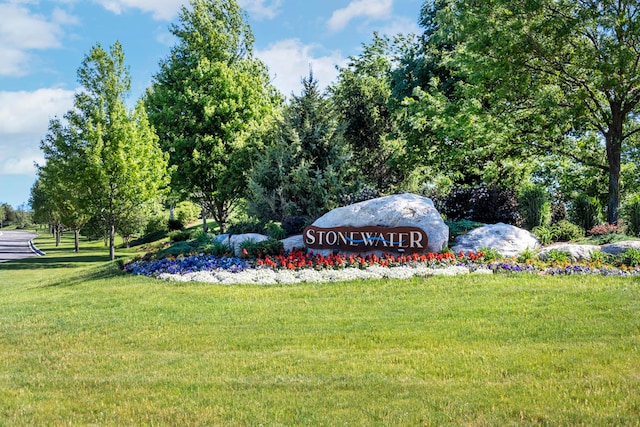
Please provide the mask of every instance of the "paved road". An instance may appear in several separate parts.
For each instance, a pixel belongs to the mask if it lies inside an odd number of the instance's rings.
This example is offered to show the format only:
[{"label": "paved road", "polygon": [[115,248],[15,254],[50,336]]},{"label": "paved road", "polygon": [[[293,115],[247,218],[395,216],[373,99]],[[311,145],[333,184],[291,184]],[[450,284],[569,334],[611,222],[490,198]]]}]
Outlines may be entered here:
[{"label": "paved road", "polygon": [[6,261],[17,260],[37,256],[29,247],[29,241],[38,236],[37,234],[29,232],[19,231],[0,231],[0,263]]}]

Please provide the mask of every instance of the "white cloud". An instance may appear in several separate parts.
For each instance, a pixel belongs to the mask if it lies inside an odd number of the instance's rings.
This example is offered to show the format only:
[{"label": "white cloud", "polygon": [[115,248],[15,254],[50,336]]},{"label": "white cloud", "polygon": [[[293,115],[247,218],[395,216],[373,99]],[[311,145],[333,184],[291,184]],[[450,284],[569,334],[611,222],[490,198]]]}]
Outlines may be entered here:
[{"label": "white cloud", "polygon": [[391,37],[401,33],[404,34],[422,34],[423,31],[418,24],[416,19],[411,19],[404,17],[399,17],[393,21],[382,26],[378,31],[380,35],[386,35]]},{"label": "white cloud", "polygon": [[[93,0],[107,10],[116,14],[120,14],[129,9],[137,9],[152,15],[154,19],[159,20],[170,21],[176,17],[182,5],[189,6],[189,0],[164,0],[160,1],[156,0]],[[282,0],[239,0],[238,4],[250,14],[257,19],[273,19],[278,13]]]},{"label": "white cloud", "polygon": [[359,17],[365,17],[373,19],[384,19],[390,17],[392,13],[393,0],[353,0],[347,7],[334,11],[327,24],[330,30],[335,31],[343,30],[349,23],[352,20]]},{"label": "white cloud", "polygon": [[[63,15],[59,12],[54,12],[54,22],[49,22],[46,17],[33,13],[25,7],[11,3],[2,3],[0,7],[0,76],[18,76],[28,74],[30,55],[26,52],[30,50],[56,48],[61,46],[62,27]],[[68,21],[73,18],[66,14],[63,19]]]},{"label": "white cloud", "polygon": [[44,164],[44,157],[38,152],[33,153],[29,153],[26,157],[24,152],[21,158],[9,158],[5,160],[0,159],[0,175],[32,175],[36,173],[35,163],[40,165]]},{"label": "white cloud", "polygon": [[269,5],[266,5],[266,0],[238,0],[238,4],[256,19],[272,19],[276,17],[279,12],[279,8],[282,3],[282,0],[272,0]]},{"label": "white cloud", "polygon": [[265,49],[257,52],[257,56],[268,66],[275,86],[286,96],[300,93],[302,89],[301,79],[309,75],[309,67],[311,67],[321,89],[325,88],[334,81],[338,74],[335,65],[346,66],[347,59],[335,51],[327,56],[314,56],[313,52],[318,46],[303,44],[299,39],[290,39],[276,42]]},{"label": "white cloud", "polygon": [[62,25],[78,25],[79,21],[78,17],[71,15],[65,11],[59,8],[54,8],[52,15],[53,22]]},{"label": "white cloud", "polygon": [[56,116],[61,117],[72,108],[74,92],[55,88],[47,88],[29,92],[24,91],[16,92],[0,91],[0,174],[35,174],[33,165],[34,160],[42,164],[42,156],[39,150],[39,143],[45,137],[50,119]]},{"label": "white cloud", "polygon": [[184,0],[164,0],[160,1],[156,0],[94,0],[99,4],[106,9],[116,14],[120,14],[127,9],[138,9],[146,13],[151,13],[154,19],[169,21],[175,17],[183,4],[188,4],[188,1]]}]

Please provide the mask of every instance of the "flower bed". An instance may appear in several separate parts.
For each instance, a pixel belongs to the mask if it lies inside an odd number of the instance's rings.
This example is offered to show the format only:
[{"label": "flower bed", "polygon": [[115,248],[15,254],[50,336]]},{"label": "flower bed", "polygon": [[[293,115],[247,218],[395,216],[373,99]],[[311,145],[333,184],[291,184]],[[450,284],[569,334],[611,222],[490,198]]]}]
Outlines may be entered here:
[{"label": "flower bed", "polygon": [[310,252],[294,251],[274,257],[259,257],[255,261],[232,257],[219,258],[209,255],[195,255],[151,261],[134,261],[125,265],[125,271],[134,274],[176,281],[190,281],[229,284],[285,284],[305,282],[333,282],[363,279],[404,279],[414,277],[426,277],[436,275],[519,273],[547,275],[609,275],[623,276],[640,275],[640,267],[612,266],[600,262],[580,263],[548,263],[530,260],[524,263],[511,259],[498,261],[485,258],[485,253],[481,252],[455,255],[451,252],[407,255],[361,256],[348,256],[340,254],[324,256]]}]

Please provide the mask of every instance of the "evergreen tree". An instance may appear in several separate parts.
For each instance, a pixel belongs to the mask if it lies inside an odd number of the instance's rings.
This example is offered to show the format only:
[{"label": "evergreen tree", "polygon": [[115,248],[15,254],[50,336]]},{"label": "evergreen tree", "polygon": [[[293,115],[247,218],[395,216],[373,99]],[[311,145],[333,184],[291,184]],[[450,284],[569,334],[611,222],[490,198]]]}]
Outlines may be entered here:
[{"label": "evergreen tree", "polygon": [[340,195],[348,192],[350,160],[351,156],[339,126],[338,116],[330,100],[320,92],[317,82],[311,74],[302,80],[303,88],[301,95],[293,97],[284,114],[284,118],[276,132],[275,143],[255,165],[250,175],[249,186],[251,193],[250,206],[254,213],[263,219],[281,220],[294,216],[301,216],[312,220],[338,205]]},{"label": "evergreen tree", "polygon": [[365,45],[363,53],[357,57],[351,57],[348,65],[340,69],[337,83],[331,88],[332,100],[336,104],[341,120],[344,125],[344,136],[353,154],[353,164],[360,179],[364,185],[374,188],[378,192],[392,192],[403,180],[406,173],[399,160],[404,153],[404,140],[398,138],[399,132],[396,124],[392,94],[392,73],[394,65],[389,53],[389,40],[375,34],[374,40],[370,45]]}]

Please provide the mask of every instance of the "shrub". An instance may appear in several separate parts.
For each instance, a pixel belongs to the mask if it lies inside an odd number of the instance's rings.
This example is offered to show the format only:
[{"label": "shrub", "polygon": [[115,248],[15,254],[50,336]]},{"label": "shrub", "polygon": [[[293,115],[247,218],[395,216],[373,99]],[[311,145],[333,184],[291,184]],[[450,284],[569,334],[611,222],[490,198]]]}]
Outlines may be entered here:
[{"label": "shrub", "polygon": [[450,240],[471,230],[482,226],[483,224],[478,222],[467,220],[460,220],[458,221],[445,221],[445,223],[449,228],[449,236]]},{"label": "shrub", "polygon": [[286,217],[282,222],[281,226],[285,231],[287,236],[295,235],[300,234],[308,223],[308,221],[305,217],[299,216]]},{"label": "shrub", "polygon": [[436,205],[440,207],[442,213],[451,221],[458,221],[464,219],[489,224],[501,222],[517,225],[521,222],[521,217],[518,211],[518,204],[515,195],[512,191],[501,189],[494,185],[489,187],[485,184],[473,187],[465,186],[460,186],[452,187],[451,191],[444,197],[444,200],[439,200]]},{"label": "shrub", "polygon": [[533,228],[532,233],[538,238],[539,242],[543,245],[547,245],[555,241],[554,227],[548,227],[538,226]]},{"label": "shrub", "polygon": [[284,248],[282,242],[272,238],[259,242],[255,242],[251,240],[244,241],[240,246],[241,248],[246,250],[248,254],[247,256],[251,258],[256,258],[259,256],[274,256],[279,255],[283,252]]},{"label": "shrub", "polygon": [[166,231],[154,231],[156,232],[149,233],[142,236],[137,239],[131,241],[129,246],[133,247],[154,242],[162,239],[167,236]]},{"label": "shrub", "polygon": [[584,236],[584,231],[581,227],[566,220],[562,220],[553,226],[552,228],[554,239],[554,241],[570,241],[578,239]]},{"label": "shrub", "polygon": [[340,202],[343,206],[352,204],[376,198],[380,196],[380,194],[378,190],[371,186],[364,186],[358,191],[340,196]]},{"label": "shrub", "polygon": [[625,252],[621,254],[621,262],[625,265],[631,267],[635,267],[640,266],[640,249],[630,248],[625,251]]},{"label": "shrub", "polygon": [[621,212],[623,216],[627,223],[627,232],[631,235],[636,236],[640,235],[640,194],[636,193],[637,194],[633,194],[626,199],[622,206]]},{"label": "shrub", "polygon": [[570,218],[572,222],[580,226],[585,231],[589,230],[599,223],[601,219],[602,208],[597,198],[581,194],[572,201],[570,212]]},{"label": "shrub", "polygon": [[201,212],[201,208],[197,205],[191,202],[187,201],[179,202],[175,209],[175,218],[183,224],[188,224],[197,221],[199,217]]},{"label": "shrub", "polygon": [[587,233],[588,236],[601,236],[609,234],[622,234],[622,230],[620,226],[614,224],[610,224],[606,223],[608,224],[603,224],[597,225],[588,230]]},{"label": "shrub", "polygon": [[201,247],[202,252],[218,257],[223,257],[232,255],[233,251],[231,247],[227,244],[222,242],[216,241],[207,244]]},{"label": "shrub", "polygon": [[197,245],[202,246],[212,243],[212,236],[206,232],[201,229],[196,230],[198,231],[192,231],[190,234],[191,237]]},{"label": "shrub", "polygon": [[287,235],[286,231],[282,228],[280,224],[272,221],[269,221],[264,227],[264,234],[272,238],[277,240],[284,239]]},{"label": "shrub", "polygon": [[563,251],[556,249],[551,249],[551,250],[547,252],[545,256],[546,260],[551,261],[549,262],[563,263],[570,262],[571,260],[569,252]]},{"label": "shrub", "polygon": [[623,234],[615,233],[609,233],[611,234],[599,235],[590,236],[589,241],[590,243],[598,245],[603,245],[626,240],[628,239]]},{"label": "shrub", "polygon": [[613,256],[604,252],[600,250],[595,250],[590,253],[590,258],[592,262],[601,263],[601,264],[610,263],[612,262]]},{"label": "shrub", "polygon": [[524,263],[535,260],[537,257],[535,252],[536,251],[528,247],[518,256],[517,261],[521,263]]},{"label": "shrub", "polygon": [[169,238],[171,242],[184,242],[191,239],[191,233],[187,230],[180,230],[178,231],[174,231],[169,233]]},{"label": "shrub", "polygon": [[183,230],[184,228],[184,224],[180,221],[176,219],[169,219],[167,223],[167,227],[169,231],[174,231]]},{"label": "shrub", "polygon": [[145,227],[145,234],[151,234],[157,232],[167,232],[167,223],[165,217],[161,215],[156,215],[149,218]]},{"label": "shrub", "polygon": [[265,225],[262,221],[255,217],[249,217],[239,221],[238,221],[230,225],[228,229],[228,233],[233,234],[239,234],[256,233],[263,234]]},{"label": "shrub", "polygon": [[484,253],[483,257],[485,261],[491,261],[500,260],[504,258],[497,249],[493,248],[486,247],[483,247],[479,248],[478,253]]},{"label": "shrub", "polygon": [[547,193],[545,189],[532,183],[528,183],[521,188],[518,197],[518,199],[525,227],[532,229],[538,226],[544,226],[549,225],[551,218],[551,207],[549,202]]},{"label": "shrub", "polygon": [[192,252],[196,249],[190,242],[183,241],[175,244],[159,251],[156,255],[156,258],[161,259],[170,256],[178,257],[178,256],[190,254]]}]

